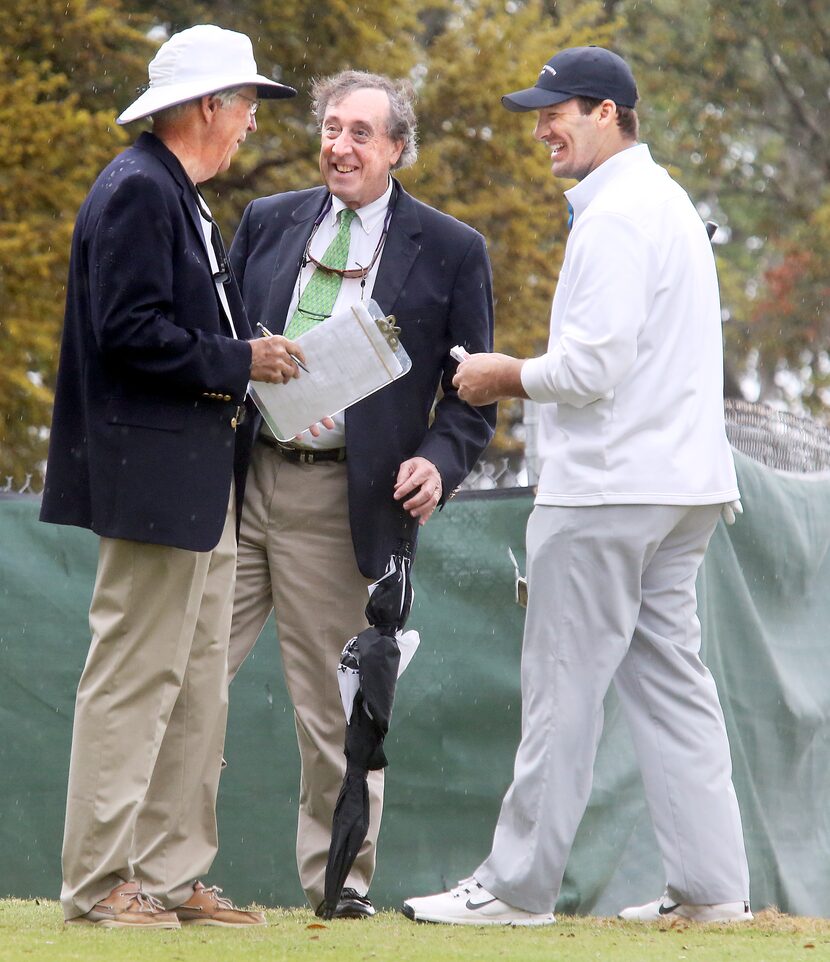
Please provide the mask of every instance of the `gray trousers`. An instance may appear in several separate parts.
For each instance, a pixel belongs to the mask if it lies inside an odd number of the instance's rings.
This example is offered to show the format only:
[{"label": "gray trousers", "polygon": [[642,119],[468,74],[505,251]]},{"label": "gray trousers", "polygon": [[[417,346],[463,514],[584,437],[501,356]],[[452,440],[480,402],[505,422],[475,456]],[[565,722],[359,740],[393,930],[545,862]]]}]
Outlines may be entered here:
[{"label": "gray trousers", "polygon": [[687,903],[707,904],[748,899],[749,880],[740,816],[731,778],[731,759],[723,716],[714,681],[699,657],[700,627],[696,612],[695,578],[719,516],[720,506],[607,505],[587,507],[536,506],[526,530],[529,597],[522,656],[522,736],[515,760],[514,779],[503,801],[490,855],[473,874],[484,887],[509,904],[537,913],[553,910],[572,844],[590,795],[595,756],[603,724],[603,699],[613,680],[632,735],[671,898]]}]

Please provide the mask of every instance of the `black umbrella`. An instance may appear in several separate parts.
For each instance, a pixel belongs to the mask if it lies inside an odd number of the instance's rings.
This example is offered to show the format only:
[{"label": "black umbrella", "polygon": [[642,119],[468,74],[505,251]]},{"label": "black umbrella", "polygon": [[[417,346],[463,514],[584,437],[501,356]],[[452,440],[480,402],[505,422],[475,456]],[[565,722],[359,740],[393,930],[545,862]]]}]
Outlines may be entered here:
[{"label": "black umbrella", "polygon": [[390,724],[396,684],[401,668],[401,631],[411,609],[413,593],[410,579],[411,547],[410,542],[402,542],[397,552],[392,555],[386,573],[373,587],[365,612],[370,626],[348,642],[342,654],[339,669],[339,680],[348,722],[345,737],[346,772],[336,804],[332,824],[332,835],[325,877],[324,899],[316,914],[325,919],[332,918],[341,896],[344,883],[368,831],[369,819],[368,771],[384,768],[388,763],[382,746]]}]

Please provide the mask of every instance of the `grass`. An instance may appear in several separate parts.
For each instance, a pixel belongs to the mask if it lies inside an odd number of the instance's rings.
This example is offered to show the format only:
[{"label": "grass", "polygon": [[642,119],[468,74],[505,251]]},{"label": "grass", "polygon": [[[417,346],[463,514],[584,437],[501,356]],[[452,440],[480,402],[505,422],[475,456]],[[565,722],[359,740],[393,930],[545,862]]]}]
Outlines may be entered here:
[{"label": "grass", "polygon": [[560,917],[555,926],[532,929],[458,927],[414,924],[396,912],[382,912],[370,921],[319,922],[309,910],[267,910],[268,927],[245,931],[194,927],[176,931],[101,930],[84,927],[65,927],[56,902],[0,900],[0,962],[227,962],[325,962],[516,962],[597,962],[778,962],[782,960],[830,961],[830,920],[788,917],[769,909],[757,915],[754,924],[731,926],[700,926],[666,922],[651,926],[587,917]]}]

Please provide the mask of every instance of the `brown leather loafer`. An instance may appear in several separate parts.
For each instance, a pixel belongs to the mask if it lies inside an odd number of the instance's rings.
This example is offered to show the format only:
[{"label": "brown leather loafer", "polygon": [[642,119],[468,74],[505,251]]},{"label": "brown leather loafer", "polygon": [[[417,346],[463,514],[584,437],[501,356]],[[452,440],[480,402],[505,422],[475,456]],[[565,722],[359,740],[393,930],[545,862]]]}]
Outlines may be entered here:
[{"label": "brown leather loafer", "polygon": [[263,913],[239,909],[228,899],[221,896],[222,890],[216,886],[205,887],[199,880],[193,885],[194,893],[189,900],[172,910],[182,925],[203,925],[233,927],[242,927],[267,924]]},{"label": "brown leather loafer", "polygon": [[141,883],[137,881],[128,881],[118,886],[104,899],[95,904],[91,910],[83,915],[66,920],[66,924],[89,924],[107,928],[124,927],[155,929],[161,928],[172,929],[181,928],[176,914],[165,909],[159,901],[141,890]]}]

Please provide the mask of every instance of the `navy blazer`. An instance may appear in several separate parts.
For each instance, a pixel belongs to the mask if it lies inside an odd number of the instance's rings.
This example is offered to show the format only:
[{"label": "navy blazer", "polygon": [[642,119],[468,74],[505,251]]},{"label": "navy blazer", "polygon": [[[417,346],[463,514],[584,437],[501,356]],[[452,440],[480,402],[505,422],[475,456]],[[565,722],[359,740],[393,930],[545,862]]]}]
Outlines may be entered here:
[{"label": "navy blazer", "polygon": [[[396,183],[397,198],[372,294],[384,313],[394,314],[401,329],[401,340],[412,361],[412,369],[400,379],[346,410],[345,419],[351,532],[359,568],[366,578],[379,578],[402,537],[415,543],[418,525],[393,499],[393,489],[400,463],[417,455],[435,464],[442,477],[444,501],[467,475],[493,436],[497,407],[473,408],[460,400],[451,382],[457,366],[447,352],[456,343],[473,353],[493,350],[493,309],[491,271],[483,237],[469,226],[416,200]],[[304,250],[314,223],[330,195],[324,186],[257,199],[247,206],[229,254],[252,326],[260,322],[276,334],[283,331]],[[443,393],[430,418],[439,384]]]},{"label": "navy blazer", "polygon": [[234,340],[219,305],[191,183],[177,158],[153,134],[145,133],[101,172],[79,212],[73,237],[64,324],[41,520],[90,528],[100,535],[207,552],[218,543],[225,520],[232,476],[236,474],[238,504],[242,495],[253,426],[236,431],[231,423],[238,405],[244,404],[251,363],[250,330],[236,283],[231,280],[226,290],[239,339]]}]

